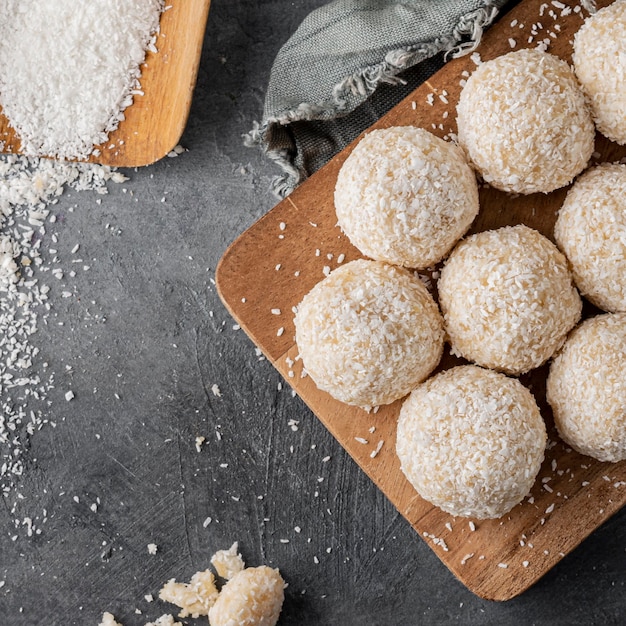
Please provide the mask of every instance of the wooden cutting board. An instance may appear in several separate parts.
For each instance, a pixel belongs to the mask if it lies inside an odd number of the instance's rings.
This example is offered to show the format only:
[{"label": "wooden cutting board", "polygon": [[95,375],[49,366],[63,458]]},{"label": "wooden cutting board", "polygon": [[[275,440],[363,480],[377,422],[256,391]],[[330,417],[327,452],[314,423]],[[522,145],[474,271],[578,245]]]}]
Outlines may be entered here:
[{"label": "wooden cutting board", "polygon": [[[186,125],[197,75],[205,29],[211,0],[168,0],[167,5],[172,6],[161,15],[160,33],[156,43],[158,53],[147,52],[145,62],[142,67],[141,88],[145,95],[135,95],[133,104],[124,111],[125,119],[102,146],[98,146],[101,155],[91,157],[89,161],[111,166],[130,167],[149,165],[169,153],[177,144]],[[0,142],[4,142],[4,153],[20,153],[20,140],[0,109]]]},{"label": "wooden cutting board", "polygon": [[[352,457],[428,543],[443,562],[471,591],[486,599],[507,600],[523,592],[626,503],[626,462],[615,464],[601,463],[573,452],[558,440],[545,399],[546,366],[520,379],[535,393],[548,427],[550,441],[545,459],[529,498],[500,520],[478,521],[452,517],[420,498],[402,474],[395,452],[396,420],[401,402],[380,409],[376,414],[344,405],[318,389],[309,377],[302,378],[295,345],[292,307],[324,276],[324,268],[332,268],[360,256],[336,226],[333,193],[337,172],[355,144],[351,145],[243,234],[226,251],[216,271],[219,293],[232,315]],[[498,21],[487,33],[477,51],[484,61],[522,47],[534,47],[539,40],[547,40],[551,52],[570,60],[572,36],[582,23],[581,13],[566,10],[560,5],[578,6],[576,2],[552,3],[539,0],[526,0]],[[463,79],[476,65],[470,56],[452,61],[375,124],[377,128],[398,125],[416,125],[443,136],[455,130],[455,107]],[[524,223],[551,237],[556,214],[564,198],[565,189],[550,194],[515,197],[484,186],[481,190],[481,210],[471,232]],[[626,150],[598,137],[596,161],[615,160],[626,156]],[[439,369],[460,363],[448,354]]]}]

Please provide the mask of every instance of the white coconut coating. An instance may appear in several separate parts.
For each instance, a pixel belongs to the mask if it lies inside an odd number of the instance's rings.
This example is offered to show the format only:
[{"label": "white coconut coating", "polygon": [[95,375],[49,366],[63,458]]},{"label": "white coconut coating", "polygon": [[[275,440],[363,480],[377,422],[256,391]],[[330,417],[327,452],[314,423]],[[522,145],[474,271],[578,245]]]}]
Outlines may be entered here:
[{"label": "white coconut coating", "polygon": [[238,572],[224,585],[217,599],[208,612],[210,626],[273,626],[277,623],[284,599],[284,590],[285,584],[278,570],[265,566],[246,568]]},{"label": "white coconut coating", "polygon": [[443,322],[436,303],[420,279],[406,270],[376,261],[356,260],[338,268],[313,288],[303,299],[295,315],[296,343],[305,369],[319,387],[337,399],[351,405],[369,407],[390,403],[406,395],[432,372],[441,358],[444,339]]},{"label": "white coconut coating", "polygon": [[453,350],[458,354],[480,365],[515,375],[521,374],[539,366],[549,359],[563,343],[567,334],[580,318],[582,305],[580,297],[573,283],[566,259],[553,243],[538,232],[524,225],[519,225],[479,233],[464,240],[454,249],[442,270],[438,285],[440,304],[444,315],[445,325]]},{"label": "white coconut coating", "polygon": [[587,171],[577,180],[569,191],[563,205],[559,211],[554,232],[557,243],[570,262],[575,283],[583,295],[601,309],[612,312],[626,311],[626,164],[604,164]]},{"label": "white coconut coating", "polygon": [[598,130],[608,138],[620,144],[626,144],[626,0],[619,0],[591,15],[575,35],[573,60],[575,72],[591,104],[592,112]]},{"label": "white coconut coating", "polygon": [[403,404],[399,417],[396,446],[403,473],[422,497],[454,516],[474,517],[479,519],[500,517],[509,511],[529,493],[543,460],[546,442],[545,426],[533,396],[520,382],[503,374],[471,365],[453,368],[436,375],[417,387]]},{"label": "white coconut coating", "polygon": [[393,127],[370,132],[357,145],[340,169],[334,195],[338,223],[353,245],[370,258],[410,268],[423,269],[441,260],[468,229],[478,212],[479,204],[476,178],[462,150],[456,145],[441,139],[423,129],[412,127]]},{"label": "white coconut coating", "polygon": [[457,108],[458,140],[467,151],[470,159],[485,181],[501,190],[525,194],[540,192],[546,193],[569,184],[585,167],[594,149],[595,128],[587,104],[573,72],[567,63],[548,53],[525,49],[506,54],[478,66],[462,90]]},{"label": "white coconut coating", "polygon": [[563,440],[579,452],[602,461],[617,462],[626,459],[626,354],[626,313],[609,313],[587,319],[573,331],[562,349],[552,362],[547,382],[547,399],[552,408],[557,429]]}]

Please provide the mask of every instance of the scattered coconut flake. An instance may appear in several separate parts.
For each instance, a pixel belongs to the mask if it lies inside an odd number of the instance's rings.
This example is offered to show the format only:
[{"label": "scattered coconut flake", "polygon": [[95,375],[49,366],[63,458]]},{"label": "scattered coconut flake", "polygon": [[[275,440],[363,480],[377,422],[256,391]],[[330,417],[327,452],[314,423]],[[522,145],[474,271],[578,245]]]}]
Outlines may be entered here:
[{"label": "scattered coconut flake", "polygon": [[380,440],[377,445],[375,449],[370,453],[370,458],[375,458],[383,447],[384,441]]},{"label": "scattered coconut flake", "polygon": [[442,548],[445,552],[449,551],[449,549],[444,539],[438,537],[431,533],[425,532],[423,532],[423,536],[429,538],[433,543],[434,544]]}]

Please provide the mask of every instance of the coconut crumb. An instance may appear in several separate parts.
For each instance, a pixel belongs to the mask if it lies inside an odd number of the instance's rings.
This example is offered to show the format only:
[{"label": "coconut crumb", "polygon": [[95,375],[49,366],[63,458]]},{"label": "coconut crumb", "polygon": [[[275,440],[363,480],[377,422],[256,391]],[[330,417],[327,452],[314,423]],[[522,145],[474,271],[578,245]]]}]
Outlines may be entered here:
[{"label": "coconut crumb", "polygon": [[228,550],[219,550],[211,557],[211,563],[220,577],[230,580],[234,575],[245,568],[245,564],[240,553],[238,553],[238,542],[234,542]]},{"label": "coconut crumb", "polygon": [[444,539],[436,536],[433,533],[423,532],[423,536],[430,539],[433,543],[433,544],[442,548],[444,552],[448,552],[449,549]]},{"label": "coconut crumb", "polygon": [[182,609],[178,616],[182,618],[190,616],[195,618],[208,615],[210,609],[217,599],[219,593],[215,585],[215,577],[209,569],[194,574],[189,583],[179,583],[173,578],[168,581],[159,592],[159,599],[174,604]]},{"label": "coconut crumb", "polygon": [[211,626],[273,626],[277,623],[284,599],[284,589],[286,585],[278,570],[265,566],[243,569],[234,575],[223,587],[215,603],[209,610],[209,619]]},{"label": "coconut crumb", "polygon": [[177,622],[171,614],[165,614],[160,617],[154,622],[149,622],[144,625],[146,626],[185,626],[181,622]]},{"label": "coconut crumb", "polygon": [[121,624],[117,622],[112,614],[108,612],[104,612],[102,618],[102,620],[99,626],[122,626]]}]

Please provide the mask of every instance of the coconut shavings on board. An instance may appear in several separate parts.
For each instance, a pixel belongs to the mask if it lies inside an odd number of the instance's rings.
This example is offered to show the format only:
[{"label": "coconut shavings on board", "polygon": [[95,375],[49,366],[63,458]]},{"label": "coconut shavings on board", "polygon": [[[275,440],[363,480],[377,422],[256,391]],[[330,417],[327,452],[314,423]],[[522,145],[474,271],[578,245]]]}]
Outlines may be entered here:
[{"label": "coconut shavings on board", "polygon": [[133,102],[133,96],[141,93],[139,80],[146,50],[157,51],[154,44],[164,0],[90,0],[86,2],[71,0],[1,0],[0,5],[0,102],[4,113],[20,137],[22,152],[27,155],[85,159],[92,153],[94,145],[102,144],[124,118],[123,110]]}]

